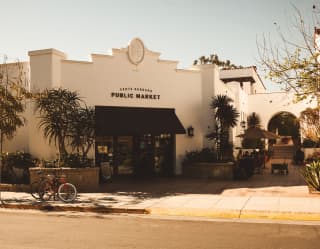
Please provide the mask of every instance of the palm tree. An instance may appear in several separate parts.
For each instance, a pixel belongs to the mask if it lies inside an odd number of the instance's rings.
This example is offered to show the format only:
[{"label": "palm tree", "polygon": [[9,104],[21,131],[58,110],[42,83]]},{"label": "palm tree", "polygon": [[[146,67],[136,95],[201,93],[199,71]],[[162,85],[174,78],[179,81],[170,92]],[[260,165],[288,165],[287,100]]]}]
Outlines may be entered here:
[{"label": "palm tree", "polygon": [[70,138],[71,142],[70,143],[71,147],[77,151],[77,153],[82,155],[82,159],[85,159],[90,149],[94,143],[95,120],[94,115],[95,117],[95,112],[94,108],[89,107],[85,106],[84,108],[80,108],[73,113],[71,122],[72,124]]},{"label": "palm tree", "polygon": [[[247,119],[248,128],[261,128],[261,119],[259,115],[254,112],[248,116]],[[242,141],[242,147],[247,148],[261,148],[261,150],[264,146],[260,139],[250,139],[244,138]]]},{"label": "palm tree", "polygon": [[229,141],[229,130],[237,125],[239,114],[232,104],[233,100],[229,97],[225,95],[218,95],[212,99],[211,105],[210,105],[214,112],[215,124],[215,131],[207,135],[207,139],[214,139],[216,142],[217,152],[219,159],[223,159],[225,153],[229,151],[231,147]]},{"label": "palm tree", "polygon": [[36,109],[39,113],[40,122],[39,123],[39,127],[43,128],[45,138],[49,139],[49,144],[54,143],[58,148],[60,158],[67,155],[67,151],[66,147],[70,136],[70,131],[72,116],[80,107],[80,98],[76,92],[72,92],[68,90],[59,88],[60,89],[54,89],[46,90],[40,94],[36,101]]},{"label": "palm tree", "polygon": [[259,115],[254,112],[252,114],[247,117],[247,123],[249,128],[251,127],[255,127],[260,128],[261,126],[261,119]]}]

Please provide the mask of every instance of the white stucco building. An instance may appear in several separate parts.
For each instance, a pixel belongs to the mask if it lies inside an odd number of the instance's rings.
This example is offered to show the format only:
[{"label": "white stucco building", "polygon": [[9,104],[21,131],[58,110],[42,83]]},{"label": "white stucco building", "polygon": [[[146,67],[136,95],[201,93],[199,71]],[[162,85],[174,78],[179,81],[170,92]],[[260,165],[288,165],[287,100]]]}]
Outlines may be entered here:
[{"label": "white stucco building", "polygon": [[[80,61],[68,60],[67,55],[60,51],[53,49],[38,50],[29,52],[30,61],[23,64],[30,78],[30,84],[29,89],[34,92],[49,88],[66,88],[78,92],[88,106],[96,106],[97,125],[95,150],[90,154],[98,162],[102,160],[111,160],[119,166],[119,172],[132,172],[132,165],[144,156],[148,158],[153,170],[156,174],[181,174],[181,163],[185,152],[211,146],[211,142],[205,137],[212,128],[213,120],[210,104],[212,97],[218,94],[226,94],[234,100],[234,104],[240,114],[239,125],[233,129],[232,134],[234,144],[239,146],[240,140],[236,136],[244,130],[240,125],[240,121],[244,121],[248,115],[254,112],[258,113],[262,119],[262,125],[265,129],[269,121],[275,114],[285,111],[293,114],[298,118],[300,111],[308,107],[307,103],[294,104],[292,95],[285,93],[268,93],[254,67],[229,70],[221,70],[217,65],[198,65],[186,70],[177,68],[178,61],[171,61],[160,59],[160,53],[152,51],[146,48],[140,39],[134,38],[127,47],[119,49],[112,49],[112,54],[91,54],[91,61]],[[26,115],[28,122],[26,126],[18,131],[17,136],[12,140],[5,143],[5,150],[9,151],[18,150],[24,150],[39,158],[47,159],[56,157],[57,150],[53,145],[49,146],[38,127],[36,115],[30,105]],[[189,136],[184,131],[189,127],[193,127],[195,135]]]}]

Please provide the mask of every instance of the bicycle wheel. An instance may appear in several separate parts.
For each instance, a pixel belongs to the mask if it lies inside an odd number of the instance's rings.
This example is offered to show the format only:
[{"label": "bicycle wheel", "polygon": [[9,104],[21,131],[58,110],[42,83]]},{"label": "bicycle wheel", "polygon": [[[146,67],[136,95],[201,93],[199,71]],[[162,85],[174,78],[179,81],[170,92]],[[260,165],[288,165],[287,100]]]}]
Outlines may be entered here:
[{"label": "bicycle wheel", "polygon": [[30,184],[30,193],[34,199],[35,198],[36,200],[40,199],[39,192],[39,183],[40,182],[36,181]]},{"label": "bicycle wheel", "polygon": [[39,194],[39,198],[44,201],[47,201],[51,199],[51,198],[54,194],[55,193],[54,188],[50,181],[46,180],[45,180],[41,182],[38,189]]},{"label": "bicycle wheel", "polygon": [[73,184],[69,183],[64,183],[60,185],[58,189],[58,196],[61,201],[66,202],[70,202],[74,201],[77,195],[77,191],[75,186]]}]

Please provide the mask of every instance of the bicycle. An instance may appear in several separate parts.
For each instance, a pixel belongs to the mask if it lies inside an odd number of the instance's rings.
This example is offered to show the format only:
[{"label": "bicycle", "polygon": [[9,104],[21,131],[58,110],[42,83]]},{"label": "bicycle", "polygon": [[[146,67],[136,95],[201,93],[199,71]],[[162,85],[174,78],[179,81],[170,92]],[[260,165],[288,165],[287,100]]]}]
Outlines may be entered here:
[{"label": "bicycle", "polygon": [[38,171],[37,173],[39,177],[39,180],[37,181],[32,182],[30,185],[30,193],[32,196],[33,197],[37,200],[41,199],[39,195],[39,186],[41,183],[42,182],[47,179],[47,177],[42,171]]},{"label": "bicycle", "polygon": [[72,184],[66,181],[66,176],[64,175],[60,175],[54,174],[52,175],[47,175],[45,180],[44,178],[44,180],[40,182],[38,190],[39,195],[40,199],[44,201],[49,201],[53,196],[55,200],[57,196],[61,201],[66,202],[71,202],[75,200],[77,196],[77,191],[76,187]]}]

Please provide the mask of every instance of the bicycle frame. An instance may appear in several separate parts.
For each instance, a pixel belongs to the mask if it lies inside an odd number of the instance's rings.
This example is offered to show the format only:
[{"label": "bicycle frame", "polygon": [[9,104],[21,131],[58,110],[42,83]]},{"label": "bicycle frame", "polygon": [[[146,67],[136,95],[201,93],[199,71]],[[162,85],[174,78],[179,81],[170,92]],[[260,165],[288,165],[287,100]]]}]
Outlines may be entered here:
[{"label": "bicycle frame", "polygon": [[[66,180],[66,176],[61,174],[60,175],[55,173],[51,175],[47,175],[46,179],[40,183],[39,189],[39,193],[40,199],[45,200],[45,201],[50,200],[53,195],[56,200],[57,197],[61,200],[65,202],[69,202],[74,200],[77,194],[77,191],[74,185],[73,185]],[[73,194],[71,199],[65,199],[62,194],[61,190],[65,188],[65,187],[70,189],[71,186],[72,192]]]}]

